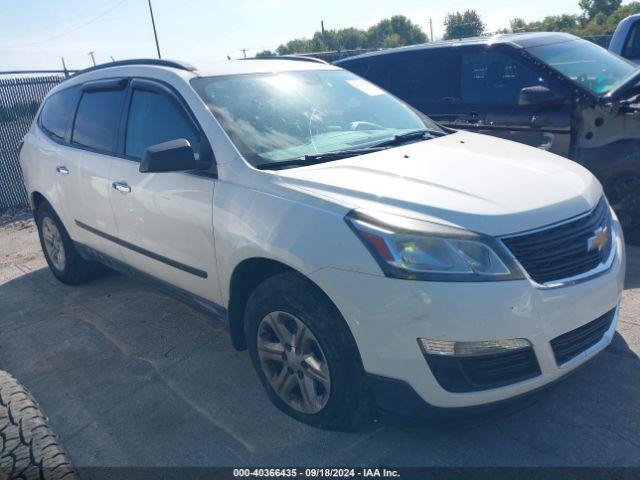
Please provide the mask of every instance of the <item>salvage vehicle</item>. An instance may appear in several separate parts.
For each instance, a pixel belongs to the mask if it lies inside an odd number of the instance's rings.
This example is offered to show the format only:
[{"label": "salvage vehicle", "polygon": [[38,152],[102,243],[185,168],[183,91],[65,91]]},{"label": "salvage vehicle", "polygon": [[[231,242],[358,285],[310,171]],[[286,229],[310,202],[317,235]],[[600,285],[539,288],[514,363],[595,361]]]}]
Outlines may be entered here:
[{"label": "salvage vehicle", "polygon": [[618,25],[610,41],[608,49],[613,53],[626,58],[637,64],[640,63],[640,14],[636,14],[625,18]]},{"label": "salvage vehicle", "polygon": [[71,286],[89,280],[98,262],[156,285],[180,299],[227,321],[234,347],[248,350],[259,378],[275,406],[300,421],[325,428],[354,429],[379,412],[417,417],[466,412],[527,394],[560,379],[604,349],[614,336],[625,269],[624,243],[619,223],[595,177],[580,165],[544,151],[484,135],[449,131],[374,85],[343,69],[314,60],[232,60],[199,69],[163,60],[130,60],[91,68],[61,83],[49,93],[24,141],[20,158],[45,257],[54,276]]},{"label": "salvage vehicle", "polygon": [[338,66],[352,71],[391,92],[441,124],[453,128],[488,134],[534,146],[572,159],[592,171],[601,182],[624,228],[627,240],[636,243],[640,242],[640,103],[637,99],[639,74],[635,65],[590,42],[565,33],[523,33],[441,42],[369,53],[336,62]]}]

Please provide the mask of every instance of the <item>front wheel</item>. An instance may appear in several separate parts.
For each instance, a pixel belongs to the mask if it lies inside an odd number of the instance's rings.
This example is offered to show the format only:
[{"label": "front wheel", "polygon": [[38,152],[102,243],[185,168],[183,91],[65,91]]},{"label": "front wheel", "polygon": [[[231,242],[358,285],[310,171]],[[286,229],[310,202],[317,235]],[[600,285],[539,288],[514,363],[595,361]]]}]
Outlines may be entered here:
[{"label": "front wheel", "polygon": [[362,366],[355,342],[344,320],[335,307],[316,286],[299,275],[292,273],[283,273],[270,278],[259,285],[249,298],[245,314],[245,332],[249,351],[256,371],[271,400],[280,410],[302,422],[315,426],[329,429],[352,430],[365,423],[371,418],[371,409]]},{"label": "front wheel", "polygon": [[47,203],[42,203],[35,212],[35,218],[38,230],[40,241],[44,255],[50,269],[56,278],[67,285],[78,285],[91,279],[99,269],[97,264],[85,260],[80,256],[60,219]]}]

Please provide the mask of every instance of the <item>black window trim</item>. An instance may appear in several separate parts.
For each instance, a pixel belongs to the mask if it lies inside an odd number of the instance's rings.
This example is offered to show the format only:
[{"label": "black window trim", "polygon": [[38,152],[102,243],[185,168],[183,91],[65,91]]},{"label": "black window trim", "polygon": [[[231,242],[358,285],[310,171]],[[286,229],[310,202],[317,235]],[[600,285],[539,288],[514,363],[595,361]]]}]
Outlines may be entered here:
[{"label": "black window trim", "polygon": [[[51,140],[61,145],[69,146],[69,143],[75,115],[81,94],[81,89],[78,85],[74,85],[56,91],[52,94],[47,96],[43,102],[42,107],[39,112],[36,123],[42,132]],[[75,96],[71,102],[71,113],[69,116],[65,130],[65,135],[63,139],[59,137],[47,129],[42,122],[42,116],[46,103],[54,96],[66,91],[77,89]]]}]

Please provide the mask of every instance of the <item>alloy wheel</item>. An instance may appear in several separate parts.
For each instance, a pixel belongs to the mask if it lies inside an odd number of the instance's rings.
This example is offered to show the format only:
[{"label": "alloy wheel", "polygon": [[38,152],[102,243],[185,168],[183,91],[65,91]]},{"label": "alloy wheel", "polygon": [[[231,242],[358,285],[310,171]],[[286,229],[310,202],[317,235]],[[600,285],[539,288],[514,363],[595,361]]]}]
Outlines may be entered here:
[{"label": "alloy wheel", "polygon": [[331,380],[327,360],[318,340],[308,327],[294,315],[279,310],[268,314],[260,322],[258,329],[257,348],[259,360],[263,371],[273,389],[286,404],[297,411],[307,414],[316,414],[326,406],[330,396]]},{"label": "alloy wheel", "polygon": [[61,234],[54,221],[49,217],[44,217],[42,223],[42,234],[45,248],[50,260],[57,270],[64,271],[66,264],[66,258],[63,244]]}]

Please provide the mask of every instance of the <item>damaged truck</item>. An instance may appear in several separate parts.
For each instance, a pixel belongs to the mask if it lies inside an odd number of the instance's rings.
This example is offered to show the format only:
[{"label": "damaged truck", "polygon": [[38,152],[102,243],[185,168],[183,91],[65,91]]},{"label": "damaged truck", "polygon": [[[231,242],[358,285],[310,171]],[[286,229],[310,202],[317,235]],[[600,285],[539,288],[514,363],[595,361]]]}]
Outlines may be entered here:
[{"label": "damaged truck", "polygon": [[569,34],[536,32],[538,33],[510,34],[433,43],[373,52],[341,60],[336,64],[376,83],[446,127],[468,130],[493,135],[534,146],[572,159],[592,171],[601,182],[623,226],[628,242],[640,244],[640,67],[592,43]]}]

